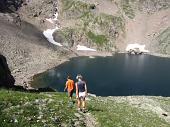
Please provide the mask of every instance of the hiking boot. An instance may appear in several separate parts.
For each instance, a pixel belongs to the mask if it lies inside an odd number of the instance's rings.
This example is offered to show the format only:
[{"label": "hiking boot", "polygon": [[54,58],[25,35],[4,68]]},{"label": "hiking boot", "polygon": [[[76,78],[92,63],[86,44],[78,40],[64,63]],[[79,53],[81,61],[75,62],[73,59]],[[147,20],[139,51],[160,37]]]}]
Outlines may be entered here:
[{"label": "hiking boot", "polygon": [[82,111],[84,114],[85,112],[85,108],[82,108],[81,112]]},{"label": "hiking boot", "polygon": [[88,110],[85,108],[83,108],[82,111],[84,113],[86,113]]},{"label": "hiking boot", "polygon": [[78,108],[77,111],[80,112],[81,110],[81,108]]}]

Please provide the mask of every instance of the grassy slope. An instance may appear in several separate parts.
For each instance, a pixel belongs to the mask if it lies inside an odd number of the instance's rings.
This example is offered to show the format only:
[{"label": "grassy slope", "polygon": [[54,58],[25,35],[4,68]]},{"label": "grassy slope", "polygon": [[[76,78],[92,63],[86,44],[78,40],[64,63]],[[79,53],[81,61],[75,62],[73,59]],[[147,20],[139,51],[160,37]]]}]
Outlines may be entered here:
[{"label": "grassy slope", "polygon": [[[64,93],[53,92],[49,93],[43,92],[45,93],[29,93],[25,92],[9,91],[1,89],[0,92],[0,122],[2,127],[16,127],[14,126],[21,127],[39,127],[46,126],[50,127],[57,126],[74,126],[76,122],[79,122],[79,126],[86,126],[84,121],[75,116],[76,110],[76,104],[72,108],[68,107],[68,99],[66,94]],[[105,127],[111,127],[115,126],[124,127],[134,127],[138,126],[143,127],[169,127],[170,123],[167,122],[161,117],[157,114],[151,111],[140,108],[140,106],[145,102],[139,97],[133,97],[133,99],[138,99],[142,103],[137,106],[131,105],[128,101],[128,97],[106,97],[108,98],[100,97],[95,98],[91,96],[88,104],[89,113],[90,113],[97,119],[98,126]],[[155,102],[160,103],[161,108],[168,112],[169,112],[170,103],[170,98],[156,97],[148,98]],[[143,97],[144,99],[149,97]]]},{"label": "grassy slope", "polygon": [[[140,107],[141,104],[137,105],[139,106],[129,104],[127,97],[111,97],[103,98],[99,97],[97,98],[93,98],[93,99],[89,105],[89,109],[94,116],[98,118],[98,121],[100,121],[100,126],[104,126],[111,127],[111,126],[118,127],[116,126],[123,127],[169,127],[170,125],[170,123],[168,123],[162,118],[155,113],[151,111],[144,109]],[[170,103],[167,103],[161,106],[163,107],[169,107],[170,105],[169,106]],[[165,101],[163,100],[167,100],[167,98],[163,98],[159,99],[163,102]],[[155,99],[158,99],[156,96]],[[135,97],[133,98],[137,98],[139,97]],[[142,100],[141,98],[141,102],[142,104]],[[149,105],[149,101],[147,104]]]},{"label": "grassy slope", "polygon": [[67,96],[64,95],[66,94],[60,93],[30,93],[11,91],[1,90],[0,93],[0,119],[1,127],[29,127],[40,127],[48,125],[49,127],[64,125],[71,125],[75,122],[72,120],[77,118],[74,116],[75,108],[68,108]]}]

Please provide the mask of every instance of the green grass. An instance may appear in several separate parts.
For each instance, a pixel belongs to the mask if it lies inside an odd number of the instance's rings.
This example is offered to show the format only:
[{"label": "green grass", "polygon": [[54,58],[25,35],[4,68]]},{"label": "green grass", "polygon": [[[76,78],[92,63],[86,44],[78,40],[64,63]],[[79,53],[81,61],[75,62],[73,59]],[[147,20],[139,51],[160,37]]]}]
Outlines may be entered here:
[{"label": "green grass", "polygon": [[70,126],[74,124],[74,123],[73,119],[77,119],[74,115],[76,107],[70,108],[68,108],[68,98],[66,94],[62,93],[54,93],[56,92],[48,93],[34,93],[20,92],[14,91],[8,90],[10,91],[4,90],[0,90],[0,119],[1,127],[40,127],[48,125],[48,126],[52,127],[59,126],[62,124],[68,125]]},{"label": "green grass", "polygon": [[[25,92],[14,91],[10,90],[0,89],[0,119],[1,127],[41,127],[45,126],[52,127],[56,127],[63,126],[70,127],[74,126],[76,121],[80,122],[80,127],[86,126],[84,121],[85,114],[80,114],[84,120],[81,119],[74,114],[77,113],[76,108],[76,104],[73,105],[73,107],[68,107],[68,98],[66,93],[52,92],[33,93]],[[98,127],[169,127],[170,123],[165,121],[164,119],[157,114],[147,109],[140,108],[142,104],[147,105],[157,106],[169,113],[170,111],[170,98],[162,97],[132,97],[132,100],[137,100],[141,103],[130,104],[128,100],[130,98],[128,97],[89,97],[90,101],[89,99],[87,102],[88,113],[92,114],[96,121]]]},{"label": "green grass", "polygon": [[90,39],[95,43],[98,45],[102,45],[106,43],[107,43],[108,40],[107,39],[105,35],[96,35],[90,31],[87,33],[87,34]]},{"label": "green grass", "polygon": [[76,9],[80,10],[81,9],[88,9],[88,4],[84,3],[86,2],[71,0],[73,1],[67,0],[63,0],[62,2],[63,6],[63,9],[64,11]]},{"label": "green grass", "polygon": [[63,0],[62,3],[62,12],[65,13],[69,13],[67,14],[72,15],[72,19],[74,16],[74,18],[78,16],[78,17],[88,11],[89,11],[90,5],[86,3],[81,1],[71,0]]},{"label": "green grass", "polygon": [[170,125],[169,123],[168,123],[164,120],[160,118],[159,117],[158,115],[152,112],[147,111],[140,108],[134,107],[130,105],[126,102],[126,100],[121,102],[117,102],[113,100],[111,100],[107,98],[98,98],[91,100],[89,104],[89,110],[91,110],[91,112],[97,119],[100,123],[100,126],[103,127],[103,126],[106,127],[169,127]]}]

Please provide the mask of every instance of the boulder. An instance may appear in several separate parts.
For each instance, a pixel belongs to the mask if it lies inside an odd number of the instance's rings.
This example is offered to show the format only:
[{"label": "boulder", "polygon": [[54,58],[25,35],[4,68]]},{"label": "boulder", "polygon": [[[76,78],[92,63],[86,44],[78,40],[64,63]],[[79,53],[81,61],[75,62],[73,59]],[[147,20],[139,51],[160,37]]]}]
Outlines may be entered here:
[{"label": "boulder", "polygon": [[14,86],[15,80],[13,76],[12,77],[11,72],[8,66],[6,59],[3,55],[0,54],[0,87],[4,86],[2,87],[8,87],[9,88]]}]

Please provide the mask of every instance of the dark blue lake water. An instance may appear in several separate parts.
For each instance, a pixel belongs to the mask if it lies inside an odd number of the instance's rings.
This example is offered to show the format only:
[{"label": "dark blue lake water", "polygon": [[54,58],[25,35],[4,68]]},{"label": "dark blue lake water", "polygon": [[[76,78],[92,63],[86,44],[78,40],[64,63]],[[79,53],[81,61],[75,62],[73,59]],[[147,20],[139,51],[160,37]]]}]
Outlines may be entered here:
[{"label": "dark blue lake water", "polygon": [[122,96],[135,95],[139,95],[170,96],[170,59],[166,58],[157,57],[148,55],[137,55],[119,54],[115,54],[117,55],[106,57],[95,57],[97,58],[81,57],[73,58],[69,61],[62,64],[52,69],[45,72],[34,77],[33,85],[39,86],[40,87],[51,86],[59,91],[63,91],[66,79],[67,74],[70,74],[73,78],[75,82],[76,75],[80,73],[84,78],[87,83],[88,88],[88,92],[101,96]]}]

